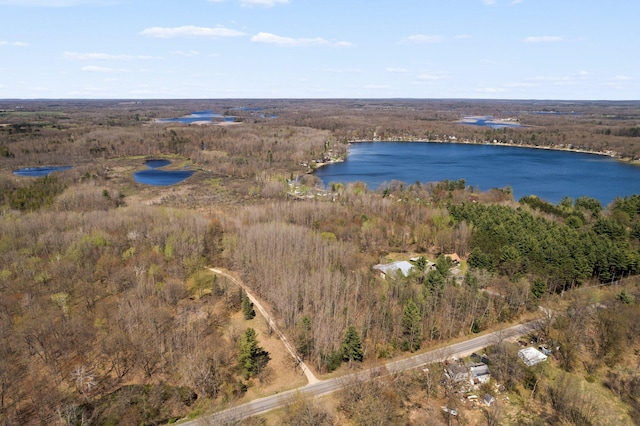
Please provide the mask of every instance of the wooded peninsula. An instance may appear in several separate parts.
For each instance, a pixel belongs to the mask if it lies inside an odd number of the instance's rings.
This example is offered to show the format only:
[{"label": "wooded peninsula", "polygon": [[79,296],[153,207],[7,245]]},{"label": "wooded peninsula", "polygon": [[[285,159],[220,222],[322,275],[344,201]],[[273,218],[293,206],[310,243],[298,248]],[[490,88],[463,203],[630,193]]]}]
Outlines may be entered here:
[{"label": "wooded peninsula", "polygon": [[[307,384],[298,363],[303,362],[319,378],[337,377],[540,317],[536,331],[515,341],[500,340],[480,354],[416,370],[360,381],[324,398],[294,398],[277,411],[233,422],[244,425],[315,425],[566,424],[585,425],[638,424],[640,408],[640,180],[637,195],[616,199],[607,207],[591,197],[566,198],[556,205],[532,195],[516,201],[508,187],[479,192],[459,181],[396,183],[373,189],[360,182],[323,184],[312,170],[347,156],[349,142],[366,140],[489,143],[602,153],[630,162],[640,161],[640,102],[429,100],[334,100],[248,99],[244,100],[0,100],[0,420],[7,425],[163,424],[183,421]],[[169,160],[164,171],[192,170],[193,175],[171,186],[142,185],[133,176],[150,160]],[[457,379],[452,366],[466,368],[485,364],[491,377],[481,384]],[[291,357],[270,324],[255,308],[247,293],[259,299],[296,351]],[[41,177],[18,176],[13,171],[44,166],[72,166]],[[546,361],[530,367],[519,354],[525,345],[546,354]],[[467,117],[486,117],[518,126],[486,127],[460,122]],[[202,120],[165,120],[192,116],[199,111],[214,111]],[[402,261],[408,270],[387,267]]]}]

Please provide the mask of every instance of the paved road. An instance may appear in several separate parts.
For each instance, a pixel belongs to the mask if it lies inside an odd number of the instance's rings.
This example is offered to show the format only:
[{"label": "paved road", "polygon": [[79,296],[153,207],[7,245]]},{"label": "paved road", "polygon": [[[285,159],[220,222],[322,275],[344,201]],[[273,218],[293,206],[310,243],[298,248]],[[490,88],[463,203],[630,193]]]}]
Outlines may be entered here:
[{"label": "paved road", "polygon": [[307,396],[320,396],[334,392],[356,379],[367,379],[412,369],[436,362],[440,362],[452,357],[463,357],[503,340],[527,334],[535,328],[540,319],[523,324],[517,325],[495,332],[480,336],[439,349],[426,352],[404,359],[390,362],[380,367],[376,367],[348,375],[326,380],[319,380],[297,389],[254,400],[248,403],[212,414],[183,424],[191,426],[218,425],[223,425],[256,415],[262,414],[285,405],[299,394]]}]

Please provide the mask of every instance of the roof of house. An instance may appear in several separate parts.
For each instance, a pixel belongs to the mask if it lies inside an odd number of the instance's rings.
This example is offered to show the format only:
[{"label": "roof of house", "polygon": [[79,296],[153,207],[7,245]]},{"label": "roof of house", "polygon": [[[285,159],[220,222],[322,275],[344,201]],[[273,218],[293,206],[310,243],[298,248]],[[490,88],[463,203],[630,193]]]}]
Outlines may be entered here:
[{"label": "roof of house", "polygon": [[447,376],[457,382],[460,381],[467,380],[469,372],[467,368],[454,362],[446,365],[446,372]]},{"label": "roof of house", "polygon": [[495,402],[495,397],[487,393],[483,398],[483,403],[484,401],[485,405],[490,406],[494,404]]},{"label": "roof of house", "polygon": [[490,374],[489,368],[486,364],[480,363],[481,364],[477,364],[470,367],[470,371],[473,378],[484,375],[486,375]]},{"label": "roof of house", "polygon": [[392,263],[384,264],[378,264],[373,267],[373,269],[379,270],[386,275],[395,271],[400,270],[404,276],[408,276],[409,273],[414,266],[408,261],[397,261]]},{"label": "roof of house", "polygon": [[547,360],[547,356],[543,353],[533,347],[527,347],[518,351],[518,356],[524,361],[527,366],[532,366]]},{"label": "roof of house", "polygon": [[445,254],[445,257],[449,257],[453,262],[461,263],[461,260],[458,254],[456,253],[451,253],[449,254]]}]

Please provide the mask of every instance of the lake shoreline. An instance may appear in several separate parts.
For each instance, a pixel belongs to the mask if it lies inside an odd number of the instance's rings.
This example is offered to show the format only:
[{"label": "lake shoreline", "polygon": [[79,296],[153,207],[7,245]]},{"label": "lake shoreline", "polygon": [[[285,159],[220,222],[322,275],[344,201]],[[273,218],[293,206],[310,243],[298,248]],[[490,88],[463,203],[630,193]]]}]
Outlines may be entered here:
[{"label": "lake shoreline", "polygon": [[[628,159],[619,155],[616,151],[592,151],[581,149],[562,147],[545,146],[526,144],[514,144],[506,143],[484,142],[460,141],[438,140],[421,140],[417,139],[407,140],[395,140],[387,139],[383,140],[377,139],[355,139],[347,142],[348,145],[355,143],[366,143],[377,142],[384,143],[388,142],[415,143],[461,144],[466,145],[486,145],[495,146],[514,147],[536,149],[565,152],[571,152],[596,155],[610,157],[624,163],[640,166],[640,160]],[[307,172],[312,175],[316,170],[328,165],[345,161],[349,154],[348,148],[345,157],[320,163],[315,163],[315,167]]]},{"label": "lake shoreline", "polygon": [[348,142],[348,144],[355,143],[380,142],[391,142],[422,143],[456,144],[475,145],[505,146],[506,147],[516,147],[548,150],[572,152],[605,156],[618,159],[622,161],[623,159],[617,152],[611,151],[593,151],[582,149],[571,148],[563,147],[547,146],[527,144],[513,144],[509,143],[487,142],[459,141],[455,140],[451,141],[447,140],[424,140],[414,139],[412,140],[352,140]]},{"label": "lake shoreline", "polygon": [[[470,186],[487,189],[513,186],[515,198],[535,194],[554,203],[559,202],[564,195],[576,198],[586,196],[598,199],[605,205],[612,201],[608,195],[626,196],[638,192],[634,186],[640,170],[637,163],[632,164],[628,159],[621,161],[613,153],[555,147],[530,146],[501,143],[477,143],[461,141],[407,141],[420,143],[412,144],[400,141],[364,140],[352,141],[353,145],[341,153],[341,161],[326,158],[327,162],[314,164],[315,174],[324,183],[335,181],[346,183],[357,181],[365,182],[369,188],[378,188],[383,184],[392,180],[404,182],[434,182],[464,178]],[[508,150],[509,147],[533,148],[537,150]],[[322,167],[334,163],[330,169]],[[355,143],[362,143],[362,148]],[[368,157],[360,157],[361,153]]]},{"label": "lake shoreline", "polygon": [[[458,141],[440,140],[426,140],[414,139],[410,140],[374,139],[355,139],[347,142],[347,146],[353,143],[370,143],[374,142],[385,143],[425,143],[448,144],[475,145],[483,145],[540,149],[545,150],[571,152],[604,156],[610,157],[629,164],[640,165],[640,160],[625,159],[615,152],[611,151],[592,151],[581,149],[562,147],[557,147],[523,144],[517,144],[486,142]],[[309,169],[307,173],[312,174],[317,170],[323,167],[333,164],[345,161],[349,154],[348,148],[345,157],[334,159],[320,163],[316,162],[314,167]]]}]

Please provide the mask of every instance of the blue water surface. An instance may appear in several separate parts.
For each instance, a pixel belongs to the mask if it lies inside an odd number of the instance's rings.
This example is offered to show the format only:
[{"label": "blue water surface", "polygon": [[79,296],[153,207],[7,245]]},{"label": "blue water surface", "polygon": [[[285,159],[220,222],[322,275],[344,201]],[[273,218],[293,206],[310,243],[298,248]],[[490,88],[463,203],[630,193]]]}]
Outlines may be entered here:
[{"label": "blue water surface", "polygon": [[316,174],[325,185],[331,182],[349,183],[358,181],[366,183],[369,189],[377,189],[382,185],[394,180],[411,184],[417,181],[422,183],[464,179],[467,185],[483,191],[493,188],[511,187],[516,200],[529,195],[536,195],[545,200],[556,204],[566,196],[574,199],[584,196],[598,199],[604,207],[616,198],[640,193],[640,166],[622,162],[610,157],[592,154],[492,145],[403,142],[366,142],[352,144],[346,161],[328,165],[317,169]]},{"label": "blue water surface", "polygon": [[176,122],[186,124],[191,124],[195,122],[212,121],[213,118],[222,119],[227,122],[234,121],[236,117],[229,116],[225,116],[221,114],[208,110],[204,110],[200,111],[194,111],[189,115],[181,117],[167,118],[159,119],[156,121],[165,123]]},{"label": "blue water surface", "polygon": [[66,170],[73,168],[73,166],[45,166],[41,167],[28,167],[19,169],[14,171],[14,174],[19,176],[40,177],[46,176],[54,172]]},{"label": "blue water surface", "polygon": [[512,122],[498,121],[494,120],[490,115],[485,117],[465,117],[465,119],[459,122],[460,124],[469,125],[479,126],[484,127],[489,127],[494,129],[509,128],[518,128],[523,126],[516,122]]},{"label": "blue water surface", "polygon": [[150,159],[152,160],[147,160],[145,163],[146,166],[151,169],[155,169],[167,166],[171,164],[171,160],[161,159]]},{"label": "blue water surface", "polygon": [[171,160],[161,159],[151,159],[144,162],[148,169],[146,170],[142,170],[134,172],[134,180],[139,183],[156,186],[170,186],[181,182],[192,176],[194,172],[190,170],[161,170],[161,168],[171,164]]},{"label": "blue water surface", "polygon": [[170,186],[181,182],[192,176],[194,172],[190,170],[175,170],[167,171],[155,169],[148,169],[135,172],[134,175],[135,182],[156,186]]}]

